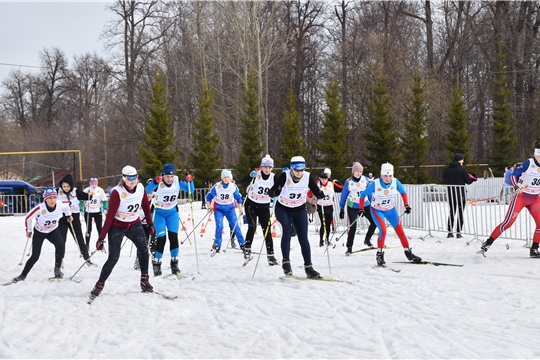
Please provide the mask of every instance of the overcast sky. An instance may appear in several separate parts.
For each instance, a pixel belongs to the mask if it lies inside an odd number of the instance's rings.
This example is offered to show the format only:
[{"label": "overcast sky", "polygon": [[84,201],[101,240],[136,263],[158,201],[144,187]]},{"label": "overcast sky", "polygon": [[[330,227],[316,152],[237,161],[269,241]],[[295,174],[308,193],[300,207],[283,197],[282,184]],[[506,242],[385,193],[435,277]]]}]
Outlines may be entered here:
[{"label": "overcast sky", "polygon": [[[73,56],[96,52],[99,54],[103,54],[103,44],[98,41],[99,36],[107,20],[112,17],[112,13],[104,9],[108,3],[104,1],[82,2],[67,1],[59,2],[47,2],[43,1],[27,2],[9,2],[0,0],[0,82],[6,78],[11,70],[16,70],[17,66],[3,65],[8,64],[39,66],[39,52],[46,48],[58,47],[64,52],[71,64]],[[25,71],[37,71],[38,69],[21,67]]]}]

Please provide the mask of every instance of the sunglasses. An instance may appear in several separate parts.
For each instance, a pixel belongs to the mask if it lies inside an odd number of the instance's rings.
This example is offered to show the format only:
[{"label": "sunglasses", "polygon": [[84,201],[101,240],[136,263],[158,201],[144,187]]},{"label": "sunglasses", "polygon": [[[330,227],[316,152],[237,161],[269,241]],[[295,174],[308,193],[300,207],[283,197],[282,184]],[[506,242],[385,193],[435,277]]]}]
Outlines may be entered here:
[{"label": "sunglasses", "polygon": [[138,177],[138,175],[125,175],[125,178],[128,180],[133,181],[137,179]]},{"label": "sunglasses", "polygon": [[304,169],[293,169],[293,171],[298,172],[304,172]]}]

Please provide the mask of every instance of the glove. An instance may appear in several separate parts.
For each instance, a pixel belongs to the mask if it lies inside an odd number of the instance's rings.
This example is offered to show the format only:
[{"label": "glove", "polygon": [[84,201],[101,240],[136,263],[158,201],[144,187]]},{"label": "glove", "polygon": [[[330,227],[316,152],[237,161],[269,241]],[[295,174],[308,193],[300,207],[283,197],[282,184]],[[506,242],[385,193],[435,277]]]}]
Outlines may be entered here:
[{"label": "glove", "polygon": [[344,210],[342,209],[341,211],[340,209],[339,218],[343,220],[344,218]]},{"label": "glove", "polygon": [[359,209],[358,215],[356,216],[360,217],[364,217],[365,215],[365,210],[363,209]]},{"label": "glove", "polygon": [[411,208],[409,205],[406,205],[405,208],[405,212],[406,214],[410,214],[412,209]]},{"label": "glove", "polygon": [[101,251],[103,251],[104,250],[105,240],[101,238],[99,238],[96,243],[96,250]]},{"label": "glove", "polygon": [[186,176],[185,180],[187,181],[185,182],[190,182],[194,179],[193,178],[192,174],[189,174],[189,172]]},{"label": "glove", "polygon": [[155,181],[156,184],[158,184],[162,182],[162,176],[160,175],[156,177],[154,181]]},{"label": "glove", "polygon": [[316,195],[318,199],[322,199],[326,196],[325,195],[323,191],[319,191],[317,195]]},{"label": "glove", "polygon": [[474,173],[470,173],[469,175],[470,179],[474,182],[477,181],[477,178]]},{"label": "glove", "polygon": [[257,175],[257,173],[254,169],[252,172],[251,170],[250,176],[251,178],[255,178]]}]

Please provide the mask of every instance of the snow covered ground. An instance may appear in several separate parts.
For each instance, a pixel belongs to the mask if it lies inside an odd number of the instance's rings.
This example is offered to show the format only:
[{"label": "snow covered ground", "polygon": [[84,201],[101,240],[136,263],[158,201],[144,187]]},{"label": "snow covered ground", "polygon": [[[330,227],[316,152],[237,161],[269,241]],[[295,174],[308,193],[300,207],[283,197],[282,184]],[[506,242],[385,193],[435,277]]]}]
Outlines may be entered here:
[{"label": "snow covered ground", "polygon": [[[100,268],[84,268],[74,277],[82,282],[50,282],[54,263],[54,248],[49,242],[44,244],[41,257],[24,282],[0,287],[0,358],[352,358],[540,358],[536,335],[540,329],[536,314],[540,267],[540,259],[530,259],[522,241],[496,241],[485,258],[475,253],[480,244],[466,236],[462,240],[431,237],[421,240],[423,232],[406,230],[415,253],[427,260],[463,264],[463,268],[393,263],[406,260],[401,248],[386,249],[386,260],[389,266],[401,269],[400,274],[376,267],[374,250],[345,257],[344,236],[330,254],[331,273],[324,248],[318,248],[318,237],[310,225],[310,235],[314,268],[324,276],[349,281],[354,283],[281,280],[281,267],[269,267],[263,254],[252,280],[257,257],[244,268],[241,251],[230,249],[213,257],[209,256],[214,227],[212,220],[202,238],[196,230],[199,268],[198,274],[194,245],[185,242],[180,249],[180,266],[187,279],[171,280],[160,277],[150,279],[155,291],[179,297],[172,301],[140,292],[138,271],[133,270],[135,251],[131,252],[131,242],[127,241],[118,263],[100,296],[89,306],[86,301],[107,256],[98,252],[92,258]],[[25,240],[23,217],[1,217],[0,222],[1,233],[0,282],[5,283],[20,273]],[[74,241],[68,238],[64,272],[67,277],[75,272],[83,262]],[[291,255],[293,270],[297,275],[304,275],[298,241],[293,237]],[[399,242],[393,231],[389,231],[387,246],[398,246]],[[260,228],[254,244],[255,252],[261,248],[262,235]],[[206,214],[195,204],[195,224]],[[362,248],[364,234],[356,236],[355,249]],[[184,221],[189,213],[189,205],[183,205],[180,214]],[[276,239],[276,256],[280,261],[279,239]],[[192,221],[185,221],[189,233]],[[92,244],[98,239],[94,229]],[[165,265],[170,261],[166,250]],[[171,271],[164,265],[165,273]]]}]

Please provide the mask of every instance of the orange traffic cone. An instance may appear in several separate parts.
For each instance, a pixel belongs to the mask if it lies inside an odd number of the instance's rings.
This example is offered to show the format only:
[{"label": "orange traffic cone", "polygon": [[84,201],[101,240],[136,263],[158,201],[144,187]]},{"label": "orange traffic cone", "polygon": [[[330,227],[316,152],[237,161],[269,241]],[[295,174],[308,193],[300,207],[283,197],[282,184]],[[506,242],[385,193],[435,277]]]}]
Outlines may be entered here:
[{"label": "orange traffic cone", "polygon": [[180,230],[184,231],[187,231],[187,229],[185,225],[185,221],[183,221],[182,224],[182,229]]},{"label": "orange traffic cone", "polygon": [[191,218],[189,212],[187,216],[187,221],[191,221]]},{"label": "orange traffic cone", "polygon": [[272,237],[277,237],[277,234],[275,225],[273,225],[272,228]]},{"label": "orange traffic cone", "polygon": [[206,233],[205,227],[203,222],[201,225],[201,229],[200,234],[202,234]]}]

